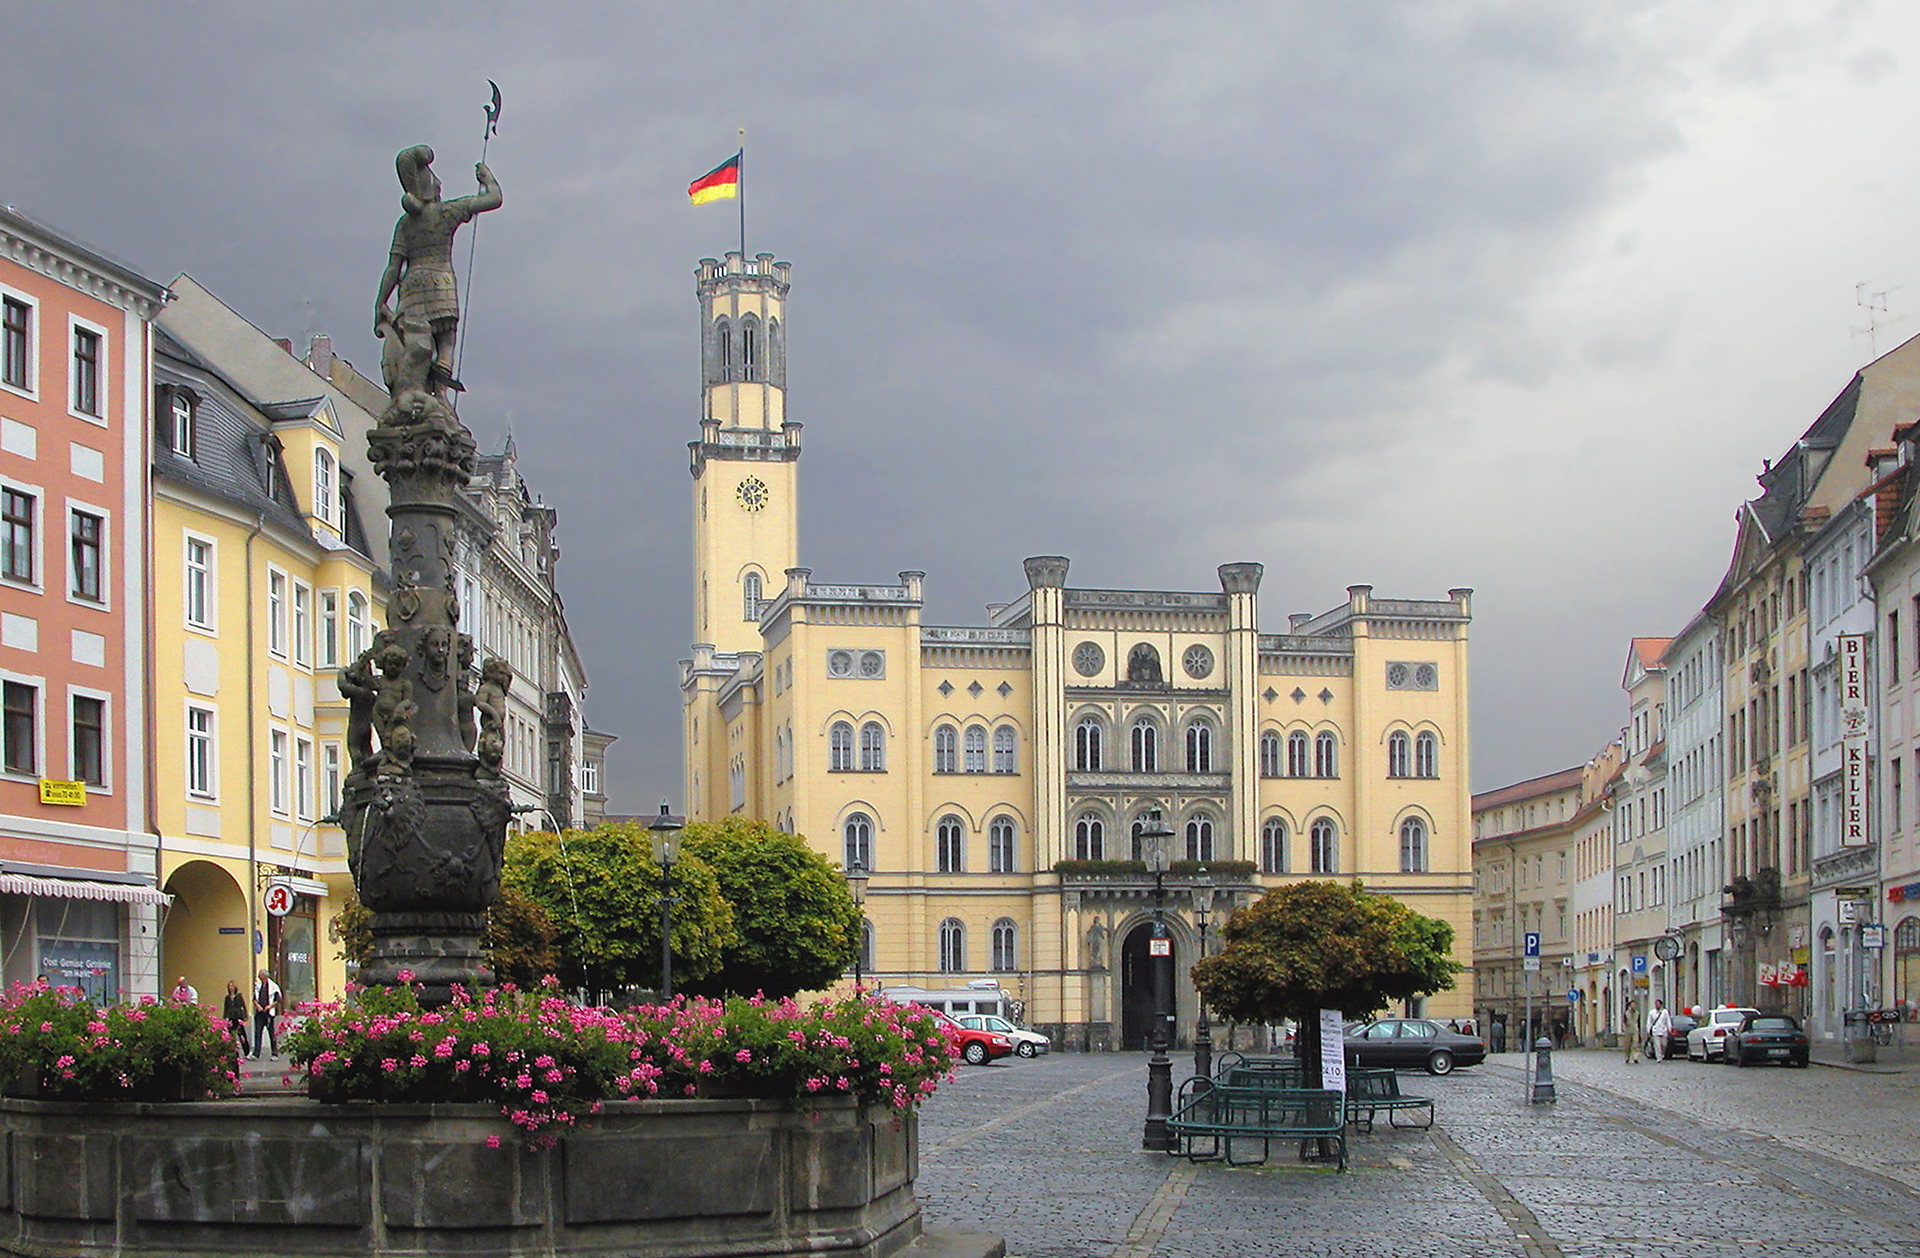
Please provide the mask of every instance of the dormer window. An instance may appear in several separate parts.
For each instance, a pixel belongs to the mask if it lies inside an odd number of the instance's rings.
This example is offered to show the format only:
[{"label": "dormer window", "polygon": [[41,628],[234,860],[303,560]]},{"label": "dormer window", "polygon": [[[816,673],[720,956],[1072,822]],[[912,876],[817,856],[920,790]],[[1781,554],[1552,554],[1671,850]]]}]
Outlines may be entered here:
[{"label": "dormer window", "polygon": [[170,397],[168,411],[170,417],[168,437],[169,448],[178,457],[190,460],[195,456],[195,403],[193,397],[184,391],[173,390]]},{"label": "dormer window", "polygon": [[336,516],[335,462],[329,451],[323,447],[315,447],[313,473],[314,480],[313,497],[315,514],[329,524],[334,524]]}]

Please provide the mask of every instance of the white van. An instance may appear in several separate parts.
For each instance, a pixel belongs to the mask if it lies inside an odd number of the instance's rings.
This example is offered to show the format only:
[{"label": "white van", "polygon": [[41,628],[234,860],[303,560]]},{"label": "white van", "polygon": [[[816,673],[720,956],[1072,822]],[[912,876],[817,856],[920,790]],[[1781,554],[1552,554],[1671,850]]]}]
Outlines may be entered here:
[{"label": "white van", "polygon": [[1014,1002],[994,979],[972,981],[966,987],[938,990],[912,986],[883,987],[881,995],[897,1003],[922,1005],[952,1016],[967,1014],[986,1014],[1013,1020],[1010,1010]]}]

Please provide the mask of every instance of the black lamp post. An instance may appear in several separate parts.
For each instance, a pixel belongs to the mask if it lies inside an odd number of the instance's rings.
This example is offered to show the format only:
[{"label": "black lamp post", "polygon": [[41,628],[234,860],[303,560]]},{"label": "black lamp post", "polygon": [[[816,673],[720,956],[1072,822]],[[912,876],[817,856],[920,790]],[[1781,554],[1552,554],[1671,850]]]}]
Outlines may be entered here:
[{"label": "black lamp post", "polygon": [[1172,943],[1164,921],[1165,888],[1164,876],[1169,864],[1169,842],[1174,836],[1156,817],[1140,835],[1148,866],[1154,877],[1154,912],[1148,962],[1153,976],[1154,1011],[1149,1037],[1150,1057],[1148,1084],[1148,1108],[1143,1130],[1142,1148],[1161,1152],[1170,1149],[1172,1137],[1167,1125],[1172,1105],[1171,1063],[1167,1053],[1172,1015]]},{"label": "black lamp post", "polygon": [[673,902],[671,878],[672,868],[677,860],[683,821],[670,815],[668,802],[663,798],[658,816],[649,826],[654,856],[662,872],[661,915],[661,989],[660,998],[663,1003],[672,998],[671,906]]},{"label": "black lamp post", "polygon": [[858,996],[862,990],[862,975],[866,936],[864,910],[867,886],[870,873],[862,864],[854,864],[845,874],[852,900],[859,912],[856,941],[855,970],[855,991]]},{"label": "black lamp post", "polygon": [[[1199,959],[1204,960],[1207,955],[1207,930],[1209,918],[1215,907],[1217,891],[1207,870],[1203,865],[1192,878],[1192,891],[1199,934]],[[1203,1079],[1211,1078],[1213,1041],[1205,1001],[1196,988],[1196,999],[1198,1010],[1194,1046],[1194,1072],[1196,1077]]]}]

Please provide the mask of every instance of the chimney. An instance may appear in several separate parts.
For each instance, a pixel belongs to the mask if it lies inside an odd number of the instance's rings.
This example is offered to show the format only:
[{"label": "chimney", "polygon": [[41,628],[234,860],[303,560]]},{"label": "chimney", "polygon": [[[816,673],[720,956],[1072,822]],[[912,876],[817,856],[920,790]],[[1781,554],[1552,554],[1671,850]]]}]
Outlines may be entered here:
[{"label": "chimney", "polygon": [[293,355],[291,338],[274,338],[274,343],[290,356]]},{"label": "chimney", "polygon": [[330,335],[316,334],[310,338],[310,347],[305,364],[317,375],[324,379],[331,379],[332,369],[335,359]]}]

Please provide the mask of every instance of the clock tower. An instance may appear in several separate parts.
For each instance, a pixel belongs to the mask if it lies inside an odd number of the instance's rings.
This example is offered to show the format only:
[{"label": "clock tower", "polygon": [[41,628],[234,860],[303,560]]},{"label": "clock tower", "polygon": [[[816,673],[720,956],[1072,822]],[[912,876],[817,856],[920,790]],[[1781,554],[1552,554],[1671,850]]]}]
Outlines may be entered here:
[{"label": "clock tower", "polygon": [[790,265],[765,252],[751,259],[730,251],[723,261],[703,258],[696,271],[702,330],[702,414],[700,439],[689,444],[694,493],[695,643],[722,654],[761,650],[759,623],[760,609],[786,587],[786,570],[797,565],[797,465],[802,425],[787,420],[785,312]]}]

